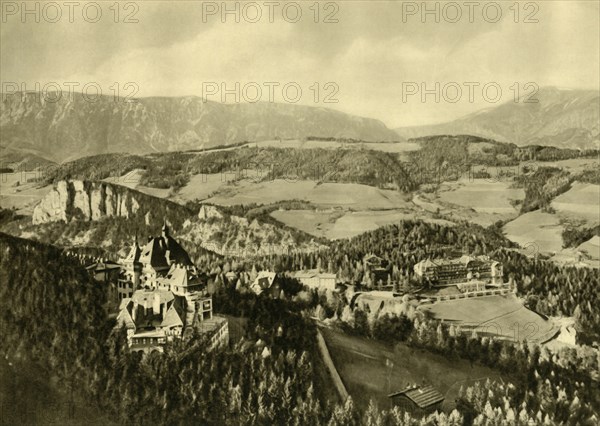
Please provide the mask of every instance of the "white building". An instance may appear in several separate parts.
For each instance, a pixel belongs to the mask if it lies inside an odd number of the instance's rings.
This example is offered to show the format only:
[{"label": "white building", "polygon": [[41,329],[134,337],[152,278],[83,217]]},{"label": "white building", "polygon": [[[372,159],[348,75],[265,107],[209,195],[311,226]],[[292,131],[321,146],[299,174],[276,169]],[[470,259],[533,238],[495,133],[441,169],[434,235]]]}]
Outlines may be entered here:
[{"label": "white building", "polygon": [[320,272],[316,269],[311,269],[313,270],[298,271],[293,274],[293,277],[300,281],[304,285],[310,288],[334,291],[336,287],[337,278],[336,274],[332,273],[326,273]]}]

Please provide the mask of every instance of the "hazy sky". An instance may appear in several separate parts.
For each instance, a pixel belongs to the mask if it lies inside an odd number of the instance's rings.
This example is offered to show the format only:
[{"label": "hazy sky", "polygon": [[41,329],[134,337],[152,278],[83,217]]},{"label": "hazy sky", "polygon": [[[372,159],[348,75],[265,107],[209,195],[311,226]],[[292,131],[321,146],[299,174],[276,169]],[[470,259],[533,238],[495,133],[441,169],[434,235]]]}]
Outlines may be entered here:
[{"label": "hazy sky", "polygon": [[[484,108],[494,106],[495,90],[501,88],[503,100],[511,99],[517,86],[523,91],[528,81],[543,86],[599,89],[600,17],[598,1],[553,1],[523,2],[476,2],[470,15],[469,6],[461,1],[451,4],[431,2],[427,6],[434,12],[422,17],[421,2],[354,1],[321,3],[316,24],[314,1],[298,2],[302,15],[295,24],[297,6],[291,5],[282,13],[284,3],[276,2],[272,23],[265,2],[240,7],[240,22],[235,22],[235,15],[220,16],[221,2],[169,1],[121,2],[117,24],[110,1],[102,3],[102,15],[95,24],[84,19],[81,6],[75,7],[71,23],[67,4],[58,1],[62,15],[58,19],[54,8],[40,9],[38,24],[35,14],[21,16],[21,2],[3,2],[0,41],[1,79],[4,86],[8,82],[26,83],[26,89],[35,89],[34,83],[96,82],[105,94],[112,94],[117,81],[123,95],[126,82],[134,82],[139,89],[138,96],[159,96],[202,95],[207,83],[224,83],[232,90],[239,81],[241,101],[256,99],[256,85],[262,88],[261,100],[269,101],[268,82],[280,83],[273,89],[276,101],[283,101],[282,86],[288,82],[288,102],[296,98],[295,87],[301,87],[302,94],[298,103],[315,106],[316,86],[320,87],[316,104],[355,114],[379,119],[391,127],[441,122]],[[441,86],[439,103],[431,93],[423,102],[420,95],[421,83],[434,90],[436,81]],[[474,82],[472,103],[465,82]],[[94,20],[95,8],[86,8],[88,20]],[[488,86],[487,101],[481,90],[485,83],[496,83]],[[339,103],[322,103],[327,94]],[[261,8],[262,18],[254,24],[257,8]],[[138,22],[122,22],[131,13]],[[416,95],[406,96],[406,89],[420,90]],[[496,5],[500,5],[501,18],[495,23],[497,11]],[[327,15],[338,22],[323,23]],[[220,91],[208,99],[221,100]],[[219,9],[214,15],[202,14],[215,8]],[[227,102],[234,102],[234,95],[228,95]],[[460,96],[455,90],[458,85],[463,92]],[[233,10],[237,4],[229,3],[227,7]],[[439,11],[438,23],[435,14],[436,6]]]}]

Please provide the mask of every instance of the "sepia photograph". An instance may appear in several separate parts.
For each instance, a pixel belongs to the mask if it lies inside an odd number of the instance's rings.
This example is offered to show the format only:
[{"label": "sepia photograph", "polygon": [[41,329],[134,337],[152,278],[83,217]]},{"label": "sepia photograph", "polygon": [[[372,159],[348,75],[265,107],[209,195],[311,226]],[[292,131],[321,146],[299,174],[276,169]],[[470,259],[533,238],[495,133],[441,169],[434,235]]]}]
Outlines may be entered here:
[{"label": "sepia photograph", "polygon": [[399,1],[393,0],[202,1],[198,0],[0,0],[0,425],[109,426],[113,425],[302,426],[600,426],[600,0]]}]

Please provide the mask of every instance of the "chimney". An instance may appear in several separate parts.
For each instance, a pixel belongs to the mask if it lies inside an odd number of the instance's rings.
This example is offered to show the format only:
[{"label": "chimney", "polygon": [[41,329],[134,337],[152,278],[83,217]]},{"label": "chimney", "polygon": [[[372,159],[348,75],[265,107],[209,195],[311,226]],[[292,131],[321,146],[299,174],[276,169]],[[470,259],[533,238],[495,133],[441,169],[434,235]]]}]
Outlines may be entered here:
[{"label": "chimney", "polygon": [[156,315],[161,315],[161,319],[162,319],[161,310],[160,296],[158,293],[154,293],[153,308],[153,314]]}]

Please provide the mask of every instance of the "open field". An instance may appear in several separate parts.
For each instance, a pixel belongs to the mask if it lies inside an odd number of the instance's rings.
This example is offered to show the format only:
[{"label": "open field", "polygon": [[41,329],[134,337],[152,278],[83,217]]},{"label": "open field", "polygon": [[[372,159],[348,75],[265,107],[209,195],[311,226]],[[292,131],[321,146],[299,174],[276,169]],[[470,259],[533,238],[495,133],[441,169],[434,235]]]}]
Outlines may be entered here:
[{"label": "open field", "polygon": [[188,183],[175,194],[172,199],[175,201],[183,204],[188,201],[201,200],[207,199],[213,194],[220,190],[227,187],[228,181],[228,175],[223,173],[215,173],[213,174],[201,174],[193,175]]},{"label": "open field", "polygon": [[557,161],[545,162],[537,162],[536,164],[541,167],[556,167],[561,168],[568,171],[572,173],[579,173],[589,169],[593,170],[599,168],[599,163],[598,159],[592,158],[580,158],[576,159],[570,159]]},{"label": "open field", "polygon": [[475,330],[481,335],[495,336],[507,340],[518,341],[525,340],[529,342],[543,343],[553,338],[559,330],[557,326],[524,306],[513,294],[509,296],[488,296],[466,299],[449,300],[420,306],[419,309],[430,313],[436,318],[458,325],[467,332]]},{"label": "open field", "polygon": [[461,384],[471,384],[478,379],[500,379],[498,373],[486,367],[475,365],[471,366],[467,360],[449,360],[440,355],[432,354],[423,350],[413,349],[404,344],[388,345],[381,342],[347,335],[330,329],[321,329],[333,360],[345,386],[357,405],[363,409],[367,407],[370,399],[374,400],[380,408],[390,409],[390,401],[387,397],[388,394],[406,388],[409,383],[430,384],[436,387],[445,397],[443,407],[445,411],[452,411]]},{"label": "open field", "polygon": [[260,148],[285,148],[308,149],[318,148],[333,149],[363,149],[372,150],[395,153],[400,153],[419,150],[421,145],[411,142],[363,142],[353,143],[336,141],[316,140],[293,140],[272,140],[256,142],[252,142],[241,146],[243,147]]},{"label": "open field", "polygon": [[116,184],[127,187],[133,189],[137,189],[140,183],[142,175],[145,170],[139,169],[135,169],[118,177],[109,177],[102,180],[105,182]]},{"label": "open field", "polygon": [[6,173],[0,174],[0,207],[5,208],[15,208],[22,214],[31,215],[35,206],[50,190],[52,186],[42,186],[38,183],[27,183],[26,180],[38,177],[38,172],[30,172]]},{"label": "open field", "polygon": [[600,236],[595,236],[578,246],[578,250],[584,253],[594,260],[600,260]]},{"label": "open field", "polygon": [[[479,170],[488,172],[491,176],[491,180],[512,180],[511,176],[518,176],[522,174],[524,167],[533,170],[543,167],[554,167],[562,169],[576,175],[586,170],[594,170],[598,168],[599,164],[598,159],[592,158],[576,158],[572,159],[553,161],[541,161],[535,160],[521,161],[518,165],[506,166],[495,166],[475,165],[472,170]],[[470,153],[476,150],[469,147]]]},{"label": "open field", "polygon": [[288,226],[295,228],[315,236],[329,238],[328,236],[334,226],[337,219],[342,215],[347,214],[342,211],[336,211],[328,210],[324,211],[306,210],[276,210],[271,213],[271,216]]},{"label": "open field", "polygon": [[413,202],[425,210],[432,212],[437,212],[452,219],[465,220],[484,226],[488,226],[500,220],[504,221],[518,217],[519,211],[510,203],[514,200],[524,200],[524,193],[523,189],[510,188],[511,181],[495,181],[491,179],[476,179],[462,178],[456,181],[443,183],[435,193],[419,193],[413,197]]},{"label": "open field", "polygon": [[576,248],[568,248],[563,250],[552,257],[551,260],[557,263],[567,265],[591,267],[592,268],[600,268],[600,237],[594,236],[589,240],[581,244]]},{"label": "open field", "polygon": [[416,219],[453,226],[452,222],[431,218],[425,213],[407,209],[393,209],[391,210],[345,211],[337,210],[324,211],[302,210],[281,210],[272,212],[271,216],[285,224],[313,235],[333,240],[338,239],[349,238],[377,228],[404,220]]},{"label": "open field", "polygon": [[558,252],[562,250],[562,235],[563,227],[560,223],[559,218],[555,215],[538,211],[533,211],[524,214],[512,221],[506,224],[503,229],[505,234],[508,239],[515,242],[525,248],[529,247],[532,252],[536,250],[540,253],[550,254]]},{"label": "open field", "polygon": [[504,181],[494,182],[496,181],[481,179],[470,179],[464,178],[455,182],[445,183],[438,192],[440,201],[470,208],[480,213],[502,214],[517,215],[518,211],[512,206],[511,201],[524,199],[525,195],[523,189],[510,188],[511,183]]},{"label": "open field", "polygon": [[307,201],[322,207],[333,207],[340,206],[357,210],[374,209],[389,209],[407,206],[409,202],[405,199],[406,195],[397,191],[380,189],[366,185],[350,183],[321,183],[305,180],[296,181],[279,179],[263,182],[254,182],[246,180],[237,181],[234,185],[227,184],[227,188],[221,187],[217,194],[205,201],[221,205],[230,205],[255,203],[260,204],[271,204],[279,201],[295,199]]},{"label": "open field", "polygon": [[127,187],[158,198],[167,198],[171,193],[171,189],[153,188],[141,185],[140,184],[141,178],[144,171],[141,169],[135,169],[119,177],[110,177],[102,180],[103,181]]},{"label": "open field", "polygon": [[600,185],[575,182],[571,189],[555,198],[551,205],[556,211],[559,216],[569,218],[580,219],[585,221],[590,225],[596,225],[600,223]]}]

